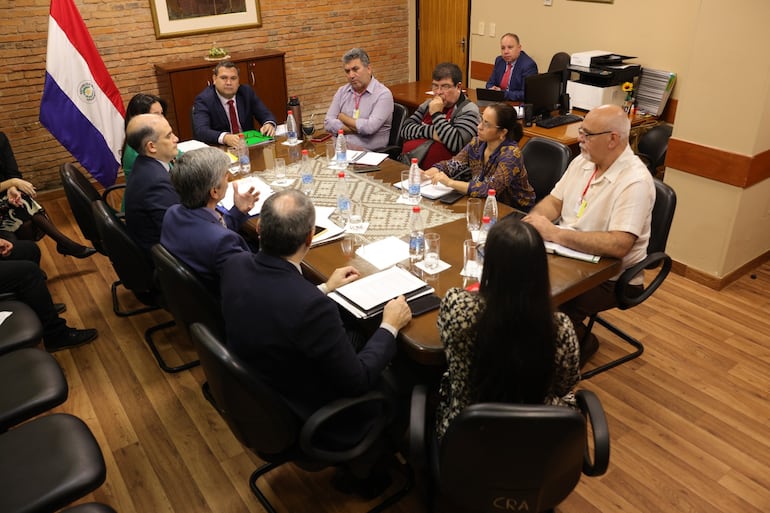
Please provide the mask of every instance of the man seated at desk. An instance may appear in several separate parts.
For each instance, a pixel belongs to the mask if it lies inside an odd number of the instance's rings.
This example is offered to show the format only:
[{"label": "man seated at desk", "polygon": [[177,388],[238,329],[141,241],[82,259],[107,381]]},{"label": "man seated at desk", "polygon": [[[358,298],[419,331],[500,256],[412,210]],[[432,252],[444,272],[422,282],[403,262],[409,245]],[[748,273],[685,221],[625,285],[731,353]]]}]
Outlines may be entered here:
[{"label": "man seated at desk", "polygon": [[[359,278],[358,271],[351,266],[336,269],[325,283],[317,287],[302,275],[300,264],[310,248],[315,226],[315,209],[310,199],[298,190],[287,189],[276,193],[266,200],[261,210],[258,230],[260,235],[260,251],[254,254],[244,252],[233,255],[228,261],[221,278],[222,310],[224,314],[228,347],[300,411],[309,414],[334,399],[361,395],[377,386],[381,374],[396,353],[395,336],[411,319],[411,312],[403,296],[386,303],[380,325],[357,353],[335,302],[325,294]],[[350,425],[348,436],[357,436],[360,426]]]},{"label": "man seated at desk", "polygon": [[180,156],[171,172],[171,182],[179,195],[181,203],[168,208],[163,219],[160,242],[169,251],[192,269],[202,280],[215,296],[219,296],[219,280],[226,260],[235,253],[250,252],[250,248],[238,231],[246,220],[259,197],[253,186],[243,191],[238,191],[238,182],[233,182],[233,207],[228,211],[216,207],[223,198],[228,188],[227,174],[231,159],[219,149],[209,147],[190,151]]},{"label": "man seated at desk", "polygon": [[537,64],[522,49],[519,38],[516,34],[507,33],[502,36],[500,41],[501,49],[501,55],[496,58],[492,74],[486,85],[487,89],[503,90],[505,101],[524,101],[524,95],[525,77],[538,73]]},{"label": "man seated at desk", "polygon": [[325,117],[324,127],[328,133],[336,135],[341,128],[345,136],[348,147],[354,149],[377,150],[386,147],[389,140],[393,111],[393,97],[390,90],[373,77],[369,56],[362,48],[352,48],[342,58],[343,68],[349,83],[339,88],[334,97]]},{"label": "man seated at desk", "polygon": [[434,163],[449,159],[460,151],[474,137],[480,118],[478,106],[469,100],[462,90],[462,72],[455,63],[442,63],[437,65],[432,74],[432,89],[434,97],[424,102],[404,123],[400,133],[404,140],[402,151],[405,155],[428,141],[432,141],[426,154],[418,164],[425,169],[432,167]]},{"label": "man seated at desk", "polygon": [[[639,158],[634,154],[629,145],[630,122],[626,113],[618,105],[604,105],[591,110],[585,117],[579,132],[580,155],[574,159],[551,193],[538,203],[524,219],[535,227],[544,239],[586,253],[622,259],[622,270],[627,269],[645,258],[650,235],[652,210],[656,195],[651,175]],[[560,306],[561,310],[571,318],[581,344],[581,363],[585,363],[598,349],[598,339],[592,334],[586,338],[583,322],[587,316],[616,306],[615,283],[621,272],[612,279]],[[631,283],[642,289],[643,274],[639,274]]]},{"label": "man seated at desk", "polygon": [[233,62],[223,61],[216,65],[212,78],[212,85],[208,87],[196,97],[193,109],[193,129],[194,137],[209,145],[225,145],[231,147],[237,146],[239,138],[237,134],[254,129],[254,118],[261,124],[260,131],[263,135],[274,136],[277,119],[259,98],[251,87],[239,84],[239,70]]}]

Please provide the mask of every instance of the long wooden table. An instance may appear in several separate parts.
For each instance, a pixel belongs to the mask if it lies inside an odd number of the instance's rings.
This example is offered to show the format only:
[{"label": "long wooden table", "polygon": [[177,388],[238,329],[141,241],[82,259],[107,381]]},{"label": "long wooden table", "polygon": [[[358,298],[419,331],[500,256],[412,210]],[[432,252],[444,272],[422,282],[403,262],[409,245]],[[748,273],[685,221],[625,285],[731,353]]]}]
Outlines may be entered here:
[{"label": "long wooden table", "polygon": [[[600,284],[618,273],[620,269],[620,260],[605,257],[595,264],[549,254],[548,259],[552,293],[554,304],[561,304]],[[450,287],[465,287],[469,282],[460,275],[463,264],[462,242],[469,237],[464,218],[426,230],[441,234],[441,259],[450,264],[450,268],[434,276],[423,275],[423,279],[436,290],[436,294],[442,297]],[[408,326],[400,332],[399,339],[404,350],[413,361],[426,365],[444,365],[444,354],[436,324],[438,311],[432,311],[414,318]],[[354,265],[365,275],[376,271],[368,262],[356,256],[350,258],[343,254],[340,240],[310,249],[303,263],[307,275],[321,283],[337,268],[348,263]],[[405,166],[395,161],[387,159],[380,165],[381,170],[372,175],[388,183],[394,183],[400,180],[400,172]],[[264,170],[264,147],[252,149],[252,170]],[[465,213],[467,199],[462,199],[448,207],[458,213]],[[271,148],[277,155],[288,159],[287,146],[276,144]],[[503,216],[513,211],[510,207],[500,204],[500,215]],[[526,272],[525,268],[518,270],[512,262],[512,272]],[[318,146],[318,155],[323,153],[322,145]]]}]

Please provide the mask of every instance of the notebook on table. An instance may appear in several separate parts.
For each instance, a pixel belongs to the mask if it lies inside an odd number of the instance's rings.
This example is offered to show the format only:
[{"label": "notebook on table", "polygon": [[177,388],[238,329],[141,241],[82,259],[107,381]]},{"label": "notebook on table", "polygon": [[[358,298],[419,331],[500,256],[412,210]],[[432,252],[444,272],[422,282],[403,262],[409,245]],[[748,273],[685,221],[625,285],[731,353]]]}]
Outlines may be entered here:
[{"label": "notebook on table", "polygon": [[500,90],[496,90],[483,88],[476,88],[477,105],[482,106],[487,106],[493,103],[501,102],[505,101],[504,91]]}]

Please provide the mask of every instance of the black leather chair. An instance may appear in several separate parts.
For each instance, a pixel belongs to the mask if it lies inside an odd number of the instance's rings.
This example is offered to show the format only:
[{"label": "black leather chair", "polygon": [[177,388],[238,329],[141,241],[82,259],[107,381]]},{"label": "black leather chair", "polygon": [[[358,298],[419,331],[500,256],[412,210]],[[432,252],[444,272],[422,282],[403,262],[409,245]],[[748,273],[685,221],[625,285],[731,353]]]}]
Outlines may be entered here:
[{"label": "black leather chair", "polygon": [[[313,471],[353,461],[372,450],[378,442],[389,420],[389,415],[382,414],[372,422],[368,430],[356,444],[334,449],[319,444],[325,424],[337,416],[365,404],[388,406],[388,400],[381,392],[373,391],[360,397],[337,400],[321,408],[304,421],[281,396],[269,388],[217,339],[203,324],[195,323],[190,328],[217,409],[238,439],[266,463],[253,472],[249,481],[251,489],[268,513],[275,513],[275,509],[256,484],[257,480],[279,466],[291,462],[304,470]],[[369,512],[381,511],[404,496],[413,484],[411,468],[407,466],[404,486],[386,498]]]},{"label": "black leather chair", "polygon": [[45,351],[35,348],[24,348],[0,356],[0,433],[22,422],[62,404],[68,397],[68,383],[56,359]]},{"label": "black leather chair", "polygon": [[569,54],[565,52],[558,52],[553,55],[549,65],[548,72],[559,71],[565,70],[569,67],[571,58]]},{"label": "black leather chair", "polygon": [[90,502],[92,503],[86,503],[71,507],[61,511],[60,513],[117,513],[114,509],[104,504],[100,503]]},{"label": "black leather chair", "polygon": [[529,182],[535,190],[536,196],[536,201],[540,201],[549,194],[566,170],[572,158],[571,150],[565,145],[555,140],[539,137],[533,137],[526,142],[522,148],[522,156],[527,173]]},{"label": "black leather chair", "polygon": [[401,153],[403,142],[400,132],[404,122],[409,115],[407,108],[403,105],[398,103],[394,103],[394,109],[388,144],[386,147],[378,151],[382,153],[387,153],[391,159],[398,160],[399,156]]},{"label": "black leather chair", "polygon": [[[161,291],[156,281],[153,267],[143,251],[133,240],[127,232],[124,225],[117,217],[114,211],[101,200],[97,200],[92,204],[96,226],[114,269],[125,288],[131,291],[138,300],[148,306],[133,311],[134,314],[165,308]],[[172,367],[164,360],[152,336],[162,330],[173,327],[176,323],[172,320],[148,328],[145,332],[144,338],[153,355],[161,368],[166,372],[173,373],[188,369],[198,364],[197,360]],[[117,304],[113,303],[115,314],[121,315],[117,309]],[[113,285],[113,295],[116,295],[115,285]]]},{"label": "black leather chair", "polygon": [[[654,179],[656,196],[652,214],[651,231],[647,252],[647,257],[637,264],[623,272],[617,281],[615,291],[619,309],[624,310],[631,308],[641,303],[651,296],[663,282],[671,270],[672,260],[665,252],[668,237],[676,206],[676,195],[673,189],[659,179]],[[588,379],[598,374],[641,356],[644,350],[642,342],[623,331],[608,321],[596,314],[589,319],[586,334],[590,333],[596,321],[633,347],[634,351],[600,366],[581,373],[583,379]],[[629,292],[628,286],[632,278],[645,269],[649,270],[658,269],[655,276],[646,287],[641,294],[635,295]]]},{"label": "black leather chair", "polygon": [[67,414],[52,414],[32,420],[0,435],[0,511],[8,513],[52,512],[58,510],[98,488],[106,478],[106,466],[99,446],[92,433],[82,420]]},{"label": "black leather chair", "polygon": [[672,125],[662,124],[652,128],[640,136],[637,147],[638,151],[637,155],[641,158],[653,176],[656,176],[658,168],[664,164],[669,140],[672,134]]},{"label": "black leather chair", "polygon": [[[417,386],[413,392],[410,425],[410,460],[428,473],[429,511],[445,511],[447,503],[452,505],[451,512],[498,513],[502,511],[527,511],[533,513],[550,511],[567,497],[576,486],[582,473],[592,477],[605,474],[609,461],[610,441],[605,415],[598,398],[591,391],[583,390],[576,393],[581,412],[568,407],[491,403],[474,404],[464,409],[451,423],[439,445],[431,424],[426,421],[426,392],[424,386]],[[589,420],[593,436],[590,444],[587,428]]]},{"label": "black leather chair", "polygon": [[6,300],[0,300],[0,312],[12,312],[12,314],[5,320],[0,328],[0,355],[22,348],[35,346],[41,341],[43,333],[43,328],[37,315],[29,306],[22,302],[10,299]]}]

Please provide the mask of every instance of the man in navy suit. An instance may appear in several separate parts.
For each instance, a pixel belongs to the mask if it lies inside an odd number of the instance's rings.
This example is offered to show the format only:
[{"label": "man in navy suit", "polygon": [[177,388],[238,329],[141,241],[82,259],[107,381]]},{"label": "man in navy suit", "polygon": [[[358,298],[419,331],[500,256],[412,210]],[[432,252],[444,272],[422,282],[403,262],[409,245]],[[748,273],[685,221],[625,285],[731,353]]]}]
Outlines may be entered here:
[{"label": "man in navy suit", "polygon": [[166,211],[163,221],[160,241],[163,246],[193,270],[202,280],[215,296],[219,296],[219,279],[226,260],[235,253],[250,252],[250,248],[238,232],[259,197],[253,186],[243,191],[238,191],[238,182],[233,182],[233,193],[234,206],[228,211],[217,209],[217,204],[223,199],[228,188],[227,172],[230,160],[223,151],[210,147],[189,151],[179,158],[170,173],[171,181],[181,200],[181,204],[173,205]]},{"label": "man in navy suit", "polygon": [[126,143],[136,151],[138,155],[127,183],[125,194],[125,220],[128,233],[137,244],[146,251],[148,259],[150,248],[159,242],[163,217],[167,208],[180,202],[179,196],[172,184],[169,175],[170,163],[177,155],[177,138],[165,117],[154,114],[141,114],[131,119],[126,130]]},{"label": "man in navy suit", "polygon": [[254,117],[261,124],[260,131],[263,135],[274,136],[277,119],[257,96],[251,87],[239,84],[239,72],[236,65],[229,61],[222,61],[216,65],[212,78],[213,83],[195,98],[193,113],[193,132],[196,139],[211,145],[223,145],[234,147],[238,144],[238,133],[254,129]]},{"label": "man in navy suit", "polygon": [[487,89],[503,90],[505,99],[509,101],[524,101],[524,95],[525,77],[538,73],[537,64],[522,50],[519,38],[516,34],[506,33],[501,38],[501,55],[496,58],[492,75],[486,85]]},{"label": "man in navy suit", "polygon": [[395,354],[397,332],[411,320],[411,312],[403,296],[386,303],[381,324],[357,354],[350,340],[336,303],[325,294],[358,278],[358,272],[352,265],[336,269],[325,284],[316,287],[302,275],[300,264],[310,247],[315,228],[315,210],[310,199],[296,189],[287,189],[276,193],[265,201],[260,214],[260,249],[257,254],[239,253],[229,259],[221,277],[222,310],[224,314],[228,347],[242,359],[301,412],[309,414],[334,399],[361,395],[377,386],[381,374]]}]

